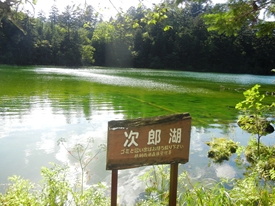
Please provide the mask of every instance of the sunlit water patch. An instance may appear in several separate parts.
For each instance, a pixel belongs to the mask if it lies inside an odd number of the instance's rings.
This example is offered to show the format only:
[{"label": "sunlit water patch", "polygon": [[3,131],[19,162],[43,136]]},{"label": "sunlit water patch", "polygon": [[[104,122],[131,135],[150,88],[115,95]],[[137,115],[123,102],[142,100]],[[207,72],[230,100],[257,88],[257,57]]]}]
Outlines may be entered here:
[{"label": "sunlit water patch", "polygon": [[[232,83],[240,85],[269,84],[274,84],[275,76],[260,75],[244,74],[241,75],[237,74],[221,73],[217,73],[215,76],[215,73],[203,72],[194,72],[180,71],[160,70],[144,69],[140,71],[135,69],[129,70],[126,71],[122,69],[112,70],[110,71],[109,69],[101,71],[107,74],[120,74],[127,73],[131,74],[136,73],[140,75],[139,73],[143,73],[141,74],[148,77],[165,76],[170,79],[168,80],[176,81],[180,81],[178,78],[183,77],[185,77],[200,80],[213,81],[213,77],[215,78],[215,82],[224,83]],[[177,78],[177,80],[173,79]]]},{"label": "sunlit water patch", "polygon": [[[105,70],[85,69],[70,69],[50,68],[45,68],[41,69],[37,69],[36,72],[40,73],[49,74],[68,75],[76,77],[80,77],[84,80],[98,83],[103,84],[128,87],[137,88],[143,88],[151,90],[158,90],[175,92],[180,93],[208,93],[212,92],[203,88],[193,88],[191,89],[187,87],[177,86],[159,81],[146,79],[134,78],[113,75],[112,69],[109,73]],[[141,71],[146,72],[147,71]]]}]

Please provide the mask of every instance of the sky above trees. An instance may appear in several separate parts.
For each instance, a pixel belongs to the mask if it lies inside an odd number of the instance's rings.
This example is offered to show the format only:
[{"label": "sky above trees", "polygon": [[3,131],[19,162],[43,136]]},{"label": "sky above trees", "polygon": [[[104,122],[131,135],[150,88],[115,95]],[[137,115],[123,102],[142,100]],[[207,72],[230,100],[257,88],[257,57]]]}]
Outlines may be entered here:
[{"label": "sky above trees", "polygon": [[92,5],[96,11],[104,16],[104,18],[108,18],[112,16],[114,17],[117,13],[117,10],[121,10],[125,12],[129,8],[132,6],[136,6],[141,2],[147,6],[147,7],[151,7],[154,2],[156,4],[161,2],[161,0],[130,0],[132,1],[126,0],[75,0],[70,0],[72,1],[64,0],[38,0],[36,5],[35,6],[35,11],[36,15],[39,11],[43,10],[47,16],[49,14],[48,13],[54,3],[55,2],[57,6],[60,11],[63,11],[65,6],[74,4],[78,5],[79,4],[84,5],[86,1],[87,5]]}]

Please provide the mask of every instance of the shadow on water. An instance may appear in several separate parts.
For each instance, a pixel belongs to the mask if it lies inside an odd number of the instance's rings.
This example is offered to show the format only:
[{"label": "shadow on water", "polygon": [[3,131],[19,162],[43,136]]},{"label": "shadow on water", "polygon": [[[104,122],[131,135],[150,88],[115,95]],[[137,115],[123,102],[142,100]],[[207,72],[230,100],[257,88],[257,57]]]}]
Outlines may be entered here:
[{"label": "shadow on water", "polygon": [[[188,170],[192,179],[202,181],[208,178],[216,179],[222,177],[237,177],[242,175],[242,170],[237,169],[233,160],[221,165],[209,165],[207,154],[208,146],[204,143],[214,137],[221,137],[228,136],[245,145],[249,138],[248,134],[240,130],[235,124],[238,114],[234,107],[239,101],[243,100],[242,92],[257,83],[262,84],[261,91],[273,91],[273,77],[268,77],[248,75],[234,75],[170,71],[105,68],[89,68],[77,69],[25,67],[10,67],[0,66],[0,147],[1,183],[7,182],[7,177],[15,174],[38,182],[40,178],[40,167],[49,166],[48,162],[55,162],[59,164],[69,164],[74,172],[74,164],[66,151],[57,145],[57,140],[62,137],[68,140],[71,145],[84,141],[89,137],[93,137],[95,149],[102,143],[106,144],[108,121],[112,120],[159,116],[185,112],[189,112],[192,117],[191,148],[189,163],[180,166],[180,170]],[[143,174],[149,167],[119,171],[119,192],[121,202],[132,204],[144,190],[144,185],[139,179],[137,174]],[[89,168],[91,177],[89,183],[95,183],[99,181],[110,182],[110,172],[105,170],[106,154],[102,152]],[[271,135],[263,140],[273,145],[274,141]],[[267,96],[267,102],[272,102],[275,97]]]}]

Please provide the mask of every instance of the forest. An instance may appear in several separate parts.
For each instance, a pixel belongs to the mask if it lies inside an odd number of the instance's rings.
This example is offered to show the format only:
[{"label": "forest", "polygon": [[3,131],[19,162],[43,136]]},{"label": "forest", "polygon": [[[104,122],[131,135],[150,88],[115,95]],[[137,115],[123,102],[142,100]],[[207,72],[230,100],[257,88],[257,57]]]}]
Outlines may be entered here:
[{"label": "forest", "polygon": [[[105,21],[91,5],[67,5],[61,13],[55,5],[52,5],[48,18],[43,12],[39,11],[36,18],[30,13],[17,12],[13,14],[20,26],[19,27],[3,16],[0,32],[0,64],[17,65],[49,65],[75,67],[86,66],[101,66],[114,67],[137,68],[169,69],[176,70],[233,73],[243,73],[267,75],[272,74],[271,70],[275,68],[275,35],[257,37],[255,31],[245,27],[239,31],[237,35],[230,36],[214,31],[209,31],[201,15],[223,9],[221,4],[201,4],[194,2],[183,7],[172,4],[159,4],[152,8],[147,8],[143,5],[129,8],[126,13],[120,13],[114,18]],[[24,33],[20,28],[22,26]]]}]

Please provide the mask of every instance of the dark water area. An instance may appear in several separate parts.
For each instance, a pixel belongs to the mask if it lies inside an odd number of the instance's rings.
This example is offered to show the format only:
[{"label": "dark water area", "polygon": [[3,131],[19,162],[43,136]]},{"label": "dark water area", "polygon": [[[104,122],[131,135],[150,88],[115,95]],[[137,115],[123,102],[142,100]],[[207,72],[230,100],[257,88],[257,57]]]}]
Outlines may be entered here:
[{"label": "dark water area", "polygon": [[[221,165],[210,164],[207,156],[208,146],[204,143],[214,137],[228,137],[245,145],[251,136],[237,128],[236,122],[239,114],[235,108],[236,104],[244,99],[242,92],[256,84],[261,84],[261,92],[269,94],[275,90],[274,83],[275,77],[271,76],[207,73],[143,69],[95,68],[97,67],[75,69],[67,68],[39,67],[22,67],[0,66],[0,185],[0,191],[4,191],[8,176],[19,175],[37,183],[41,179],[40,170],[42,166],[50,167],[49,162],[54,162],[58,164],[66,164],[70,165],[72,179],[78,175],[75,168],[75,163],[65,149],[56,145],[59,138],[66,138],[68,148],[78,143],[85,143],[89,137],[94,139],[93,145],[96,150],[100,144],[106,144],[108,121],[115,120],[151,117],[187,112],[192,116],[192,125],[189,163],[180,166],[180,171],[187,170],[194,181],[204,181],[209,178],[216,179],[223,177],[241,177],[242,169],[236,168],[234,159]],[[134,169],[119,171],[119,192],[121,202],[132,204],[144,190],[144,183],[138,178],[151,167],[142,167]],[[110,186],[110,171],[106,171],[106,155],[104,152],[99,154],[96,160],[91,163],[89,169],[91,176],[87,184],[93,184],[100,181]],[[274,134],[261,138],[267,144],[274,144]],[[274,96],[268,95],[265,100],[269,104],[275,100]]]}]

